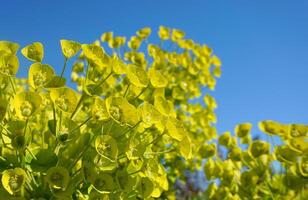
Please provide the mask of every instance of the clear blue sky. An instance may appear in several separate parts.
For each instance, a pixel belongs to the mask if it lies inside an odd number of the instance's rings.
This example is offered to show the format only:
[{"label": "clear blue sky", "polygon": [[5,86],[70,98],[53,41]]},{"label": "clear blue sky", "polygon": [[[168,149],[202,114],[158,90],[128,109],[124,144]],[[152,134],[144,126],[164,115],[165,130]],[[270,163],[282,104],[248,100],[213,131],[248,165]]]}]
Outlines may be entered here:
[{"label": "clear blue sky", "polygon": [[[208,44],[223,61],[223,74],[213,94],[217,99],[219,105],[218,112],[218,131],[232,130],[237,123],[249,121],[255,124],[262,119],[272,119],[287,123],[291,122],[304,123],[308,124],[308,1],[304,0],[293,1],[289,0],[185,0],[170,1],[164,0],[149,0],[137,1],[133,0],[109,1],[100,0],[96,1],[80,1],[76,0],[66,1],[53,0],[49,1],[1,0],[0,7],[0,40],[9,40],[18,42],[23,46],[31,42],[40,41],[45,45],[45,62],[57,68],[58,73],[62,67],[63,59],[60,51],[59,40],[63,38],[75,40],[86,43],[91,42],[100,37],[102,32],[113,30],[116,34],[130,36],[138,29],[148,25],[156,30],[159,25],[163,25],[182,29],[187,32],[187,36],[199,42]],[[28,62],[22,62],[21,71],[25,75]]]}]

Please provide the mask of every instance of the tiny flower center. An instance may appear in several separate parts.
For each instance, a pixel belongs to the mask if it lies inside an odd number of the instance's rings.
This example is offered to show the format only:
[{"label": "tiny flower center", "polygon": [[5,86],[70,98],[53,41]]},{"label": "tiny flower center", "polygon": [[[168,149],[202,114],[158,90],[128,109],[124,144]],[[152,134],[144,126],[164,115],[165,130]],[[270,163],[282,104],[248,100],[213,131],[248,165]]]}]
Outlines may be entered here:
[{"label": "tiny flower center", "polygon": [[32,114],[33,110],[33,105],[28,101],[26,101],[21,105],[20,110],[21,108],[21,112],[24,117],[28,117]]}]

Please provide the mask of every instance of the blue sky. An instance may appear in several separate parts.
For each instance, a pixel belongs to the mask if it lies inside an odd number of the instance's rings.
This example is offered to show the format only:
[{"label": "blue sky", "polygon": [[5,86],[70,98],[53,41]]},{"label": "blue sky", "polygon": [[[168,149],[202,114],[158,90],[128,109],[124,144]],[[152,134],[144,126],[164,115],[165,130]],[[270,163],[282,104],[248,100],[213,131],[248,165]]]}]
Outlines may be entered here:
[{"label": "blue sky", "polygon": [[[79,41],[84,43],[91,42],[100,37],[101,33],[112,30],[117,34],[128,36],[132,35],[136,30],[145,26],[149,26],[156,30],[159,25],[163,25],[182,29],[187,32],[187,36],[199,42],[208,44],[221,59],[223,63],[223,74],[213,95],[217,98],[219,106],[217,110],[219,131],[232,130],[237,123],[246,122],[251,122],[255,125],[254,132],[257,132],[256,123],[261,120],[268,119],[277,120],[286,123],[308,123],[308,89],[308,1],[302,0],[293,1],[289,0],[198,0],[179,0],[175,1],[159,0],[152,1],[148,0],[138,1],[133,0],[109,1],[76,1],[46,1],[2,0],[0,4],[0,40],[9,40],[17,42],[23,46],[32,42],[39,41],[45,45],[45,56],[44,61],[57,68],[58,73],[63,64],[63,59],[60,49],[59,40],[65,38]],[[26,75],[26,70],[29,64],[28,62],[21,62],[21,74]]]}]

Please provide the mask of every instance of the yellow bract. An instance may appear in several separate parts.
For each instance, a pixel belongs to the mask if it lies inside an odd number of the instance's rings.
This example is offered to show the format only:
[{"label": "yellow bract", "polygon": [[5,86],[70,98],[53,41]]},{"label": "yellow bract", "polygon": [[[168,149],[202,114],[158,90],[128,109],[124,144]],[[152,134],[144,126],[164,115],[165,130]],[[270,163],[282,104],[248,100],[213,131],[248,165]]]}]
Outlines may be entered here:
[{"label": "yellow bract", "polygon": [[39,94],[32,92],[21,92],[16,95],[13,100],[13,103],[17,116],[23,119],[24,118],[28,118],[34,115],[35,113],[40,107],[42,100],[42,99]]},{"label": "yellow bract", "polygon": [[52,188],[65,190],[67,188],[70,178],[68,170],[66,168],[58,166],[59,167],[53,167],[47,170],[46,180],[48,183]]},{"label": "yellow bract", "polygon": [[237,136],[241,138],[243,138],[249,135],[252,127],[252,124],[250,123],[242,123],[244,124],[240,124],[236,126],[234,131],[236,135]]},{"label": "yellow bract", "polygon": [[75,109],[77,105],[77,95],[75,91],[70,88],[64,87],[60,88],[54,88],[50,89],[50,95],[51,99],[56,107],[63,111],[68,113],[72,113]]},{"label": "yellow bract", "polygon": [[158,35],[160,39],[165,40],[169,39],[170,37],[170,29],[166,27],[162,26],[159,27]]},{"label": "yellow bract", "polygon": [[95,148],[98,153],[99,154],[105,158],[108,158],[113,160],[116,159],[118,153],[118,149],[116,140],[110,136],[108,135],[102,135],[98,137],[97,137],[95,141]]},{"label": "yellow bract", "polygon": [[182,122],[174,118],[168,118],[167,122],[166,123],[166,130],[168,131],[168,135],[172,137],[174,139],[178,141],[182,141],[186,135],[185,129]]},{"label": "yellow bract", "polygon": [[13,195],[22,190],[25,183],[26,179],[27,176],[25,171],[21,168],[16,168],[12,169],[9,169],[2,172],[2,179],[1,177],[2,185],[6,191]]},{"label": "yellow bract", "polygon": [[108,44],[110,48],[114,48],[116,49],[124,45],[126,40],[126,39],[125,37],[121,37],[117,36],[119,37],[113,37],[110,41],[109,39]]},{"label": "yellow bract", "polygon": [[107,111],[111,118],[122,125],[126,124],[132,126],[133,126],[139,122],[140,117],[138,113],[137,114],[137,109],[124,98],[122,97],[115,97],[111,96],[106,99],[106,107]]},{"label": "yellow bract", "polygon": [[19,44],[13,42],[7,41],[0,41],[0,53],[1,51],[7,53],[5,54],[15,55],[17,52],[19,48]]},{"label": "yellow bract", "polygon": [[66,59],[69,59],[76,55],[79,51],[81,47],[81,45],[77,42],[69,40],[61,40],[60,42],[61,44],[62,52]]},{"label": "yellow bract", "polygon": [[251,145],[249,147],[249,152],[252,156],[256,158],[264,154],[268,154],[269,153],[270,147],[269,143],[268,143],[261,141],[253,141]]},{"label": "yellow bract", "polygon": [[182,156],[186,159],[191,159],[192,157],[192,149],[191,145],[192,146],[190,138],[186,136],[187,137],[184,137],[181,141],[179,145],[180,145],[180,152]]},{"label": "yellow bract", "polygon": [[138,50],[142,42],[142,39],[141,38],[136,36],[132,36],[128,42],[128,47],[132,49],[133,50]]},{"label": "yellow bract", "polygon": [[29,76],[29,82],[30,86],[36,89],[37,88],[43,87],[49,83],[53,78],[54,74],[54,71],[52,67],[46,64],[36,63],[35,63],[30,66],[29,73],[28,78]]},{"label": "yellow bract", "polygon": [[164,76],[158,71],[154,69],[150,69],[152,70],[149,70],[149,73],[150,81],[154,88],[165,88],[167,86],[168,82],[167,78]]},{"label": "yellow bract", "polygon": [[101,36],[101,41],[104,42],[108,42],[112,40],[113,38],[113,32],[105,32],[107,33],[103,33]]},{"label": "yellow bract", "polygon": [[25,47],[21,50],[22,55],[24,56],[31,61],[37,62],[41,62],[43,60],[44,54],[44,48],[41,42],[35,42]]},{"label": "yellow bract", "polygon": [[140,38],[144,39],[148,37],[149,37],[149,36],[151,33],[151,28],[147,27],[143,28],[137,31],[136,33]]},{"label": "yellow bract", "polygon": [[178,29],[172,29],[171,38],[172,41],[177,41],[181,39],[185,36],[185,33],[182,31]]},{"label": "yellow bract", "polygon": [[98,66],[98,70],[100,71],[108,65],[108,61],[104,51],[103,48],[97,45],[93,44],[84,44],[83,43],[82,48],[83,53],[88,60],[92,62],[96,65]]},{"label": "yellow bract", "polygon": [[19,66],[19,61],[17,56],[16,55],[4,53],[0,51],[0,73],[1,73],[8,76],[12,76],[16,74],[18,70]]},{"label": "yellow bract", "polygon": [[147,86],[149,81],[147,75],[147,74],[143,68],[139,66],[131,64],[132,65],[128,65],[127,73],[127,77],[132,84],[138,87],[145,87]]}]

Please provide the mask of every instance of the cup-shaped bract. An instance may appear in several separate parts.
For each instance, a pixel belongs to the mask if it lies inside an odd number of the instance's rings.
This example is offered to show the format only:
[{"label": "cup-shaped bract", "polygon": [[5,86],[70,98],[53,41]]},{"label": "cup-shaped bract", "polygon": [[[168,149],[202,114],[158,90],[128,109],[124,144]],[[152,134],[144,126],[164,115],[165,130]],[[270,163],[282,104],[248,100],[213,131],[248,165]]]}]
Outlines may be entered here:
[{"label": "cup-shaped bract", "polygon": [[126,40],[126,38],[125,37],[117,36],[115,37],[114,37],[110,40],[108,42],[108,46],[112,49],[117,49],[124,45]]},{"label": "cup-shaped bract", "polygon": [[303,178],[308,178],[308,155],[306,155],[302,157],[297,164],[297,170],[300,176],[305,177]]},{"label": "cup-shaped bract", "polygon": [[12,42],[8,41],[0,41],[0,52],[2,51],[6,53],[7,54],[15,55],[17,52],[19,48],[19,44],[17,43]]},{"label": "cup-shaped bract", "polygon": [[112,160],[115,160],[118,154],[118,149],[116,140],[112,137],[108,135],[101,135],[97,137],[95,141],[95,148],[98,154],[104,157],[104,158],[108,158]]},{"label": "cup-shaped bract", "polygon": [[230,132],[226,132],[222,134],[218,139],[219,144],[224,146],[226,147],[230,147],[232,144],[232,137]]},{"label": "cup-shaped bract", "polygon": [[179,120],[175,118],[168,118],[167,122],[166,123],[166,129],[169,136],[178,141],[179,141],[183,140],[187,133],[186,134],[185,129],[183,124],[184,123]]},{"label": "cup-shaped bract", "polygon": [[113,36],[113,32],[106,32],[102,34],[101,37],[101,41],[104,42],[110,42],[108,41],[112,40]]},{"label": "cup-shaped bract", "polygon": [[54,74],[54,69],[50,66],[46,64],[43,64],[38,62],[33,64],[30,67],[28,76],[29,78],[29,85],[35,89],[43,87],[47,85],[53,78],[55,73]]},{"label": "cup-shaped bract", "polygon": [[151,28],[147,27],[145,27],[143,28],[138,30],[136,33],[140,38],[145,39],[150,36],[151,32]]},{"label": "cup-shaped bract", "polygon": [[308,152],[308,137],[297,137],[295,138],[290,138],[288,141],[288,143],[291,149],[293,149],[293,150],[301,153],[304,154]]},{"label": "cup-shaped bract", "polygon": [[90,181],[94,188],[100,193],[109,192],[113,189],[114,185],[113,177],[109,174],[105,173],[98,173],[100,174],[96,174]]},{"label": "cup-shaped bract", "polygon": [[62,52],[63,54],[66,59],[69,59],[77,54],[81,48],[81,44],[80,44],[77,42],[70,40],[62,40],[60,41]]},{"label": "cup-shaped bract", "polygon": [[65,190],[67,187],[69,183],[70,179],[69,173],[67,169],[63,167],[59,166],[55,166],[57,167],[52,167],[47,170],[47,174],[45,178],[47,179],[45,179],[51,188]]},{"label": "cup-shaped bract", "polygon": [[242,185],[246,187],[252,187],[256,186],[257,183],[259,179],[258,175],[255,172],[251,171],[244,171],[241,175],[240,180]]},{"label": "cup-shaped bract", "polygon": [[160,26],[159,28],[158,35],[161,40],[168,40],[170,37],[170,29],[164,26]]},{"label": "cup-shaped bract", "polygon": [[299,155],[299,153],[298,152],[293,150],[288,146],[277,146],[275,149],[275,155],[277,160],[283,163],[286,163],[291,164],[296,163],[297,159]]},{"label": "cup-shaped bract", "polygon": [[106,99],[106,107],[107,111],[111,118],[122,125],[126,124],[132,126],[136,125],[139,122],[140,118],[139,113],[138,113],[136,108],[125,99],[126,98],[120,97],[111,96]]},{"label": "cup-shaped bract", "polygon": [[251,128],[252,128],[252,124],[250,123],[241,123],[243,124],[239,124],[235,127],[235,131],[234,131],[237,137],[242,138],[243,138],[250,134]]},{"label": "cup-shaped bract", "polygon": [[158,124],[160,121],[162,116],[161,115],[156,109],[153,105],[145,101],[139,108],[141,111],[142,120],[145,124],[146,126],[150,127],[150,126]]},{"label": "cup-shaped bract", "polygon": [[104,100],[99,97],[95,97],[94,103],[92,107],[92,113],[93,119],[100,121],[105,121],[109,119],[109,114],[108,114],[105,102],[105,100]]},{"label": "cup-shaped bract", "polygon": [[181,31],[183,30],[176,29],[172,29],[171,36],[171,40],[175,42],[179,40],[184,38],[185,36],[185,32]]},{"label": "cup-shaped bract", "polygon": [[172,102],[168,100],[167,101],[164,97],[160,96],[155,96],[154,99],[154,105],[157,110],[162,114],[165,116],[170,116],[175,117],[176,115],[173,109],[174,109],[174,106]]},{"label": "cup-shaped bract", "polygon": [[154,184],[152,180],[147,177],[142,177],[139,183],[139,185],[138,189],[141,196],[141,198],[145,199],[149,197],[150,197],[154,189]]},{"label": "cup-shaped bract", "polygon": [[191,159],[192,157],[192,148],[191,139],[187,136],[186,136],[180,141],[179,146],[180,150],[180,154],[186,159]]},{"label": "cup-shaped bract", "polygon": [[16,168],[12,169],[9,169],[2,172],[2,176],[1,181],[2,181],[2,185],[5,189],[8,192],[12,195],[22,190],[26,180],[26,172],[21,168]]},{"label": "cup-shaped bract", "polygon": [[230,151],[228,155],[229,158],[233,161],[238,162],[236,161],[241,161],[242,157],[242,150],[238,147],[233,147]]},{"label": "cup-shaped bract", "polygon": [[16,113],[17,116],[22,119],[31,117],[33,115],[39,110],[42,100],[41,96],[38,94],[34,92],[27,91],[23,91],[15,95],[14,100],[13,98],[13,103]]},{"label": "cup-shaped bract", "polygon": [[268,120],[264,120],[266,121],[261,121],[258,125],[260,130],[263,132],[268,134],[271,135],[287,136],[289,128],[288,125],[285,125],[274,121]]},{"label": "cup-shaped bract", "polygon": [[213,157],[216,153],[217,149],[216,148],[216,144],[214,143],[210,143],[212,144],[205,144],[201,146],[199,150],[199,154],[204,158],[206,158]]},{"label": "cup-shaped bract", "polygon": [[19,66],[19,61],[17,56],[13,54],[8,54],[4,52],[4,53],[0,51],[0,73],[9,76],[13,76],[17,73]]},{"label": "cup-shaped bract", "polygon": [[291,124],[289,127],[289,136],[294,138],[299,137],[304,137],[308,138],[308,127],[307,125],[297,124]]},{"label": "cup-shaped bract", "polygon": [[141,45],[142,41],[142,38],[137,36],[132,36],[128,42],[128,47],[133,50],[138,50]]},{"label": "cup-shaped bract", "polygon": [[64,112],[71,113],[74,111],[77,105],[77,100],[78,100],[76,92],[72,89],[67,87],[62,87],[60,88],[54,88],[50,89],[50,95],[51,99],[56,107],[60,109],[60,110]]},{"label": "cup-shaped bract", "polygon": [[255,140],[257,141],[253,141],[250,145],[249,148],[249,152],[252,156],[256,158],[264,154],[268,154],[270,150],[270,146],[269,143],[263,141]]},{"label": "cup-shaped bract", "polygon": [[149,71],[149,75],[151,84],[154,88],[165,88],[168,84],[168,80],[162,73],[157,70],[151,68]]},{"label": "cup-shaped bract", "polygon": [[97,70],[101,72],[103,69],[107,67],[109,63],[109,59],[105,53],[102,47],[95,44],[84,44],[80,47],[82,47],[82,51],[87,60],[92,63],[95,64]]},{"label": "cup-shaped bract", "polygon": [[146,71],[140,66],[138,66],[133,64],[129,64],[127,70],[127,78],[129,79],[130,83],[138,87],[147,87],[148,85],[149,80]]},{"label": "cup-shaped bract", "polygon": [[31,43],[33,44],[28,45],[21,50],[22,55],[24,56],[31,61],[36,62],[41,62],[43,60],[44,54],[44,48],[42,44],[43,43],[37,42]]},{"label": "cup-shaped bract", "polygon": [[119,74],[117,75],[124,74],[125,74],[127,70],[127,67],[125,63],[120,59],[118,55],[114,54],[111,59],[112,70],[114,73],[115,74]]},{"label": "cup-shaped bract", "polygon": [[137,181],[136,177],[134,177],[128,174],[126,169],[125,168],[123,169],[119,169],[116,171],[116,175],[115,179],[118,186],[122,191],[129,192],[133,189],[132,188],[136,186],[137,182]]}]

